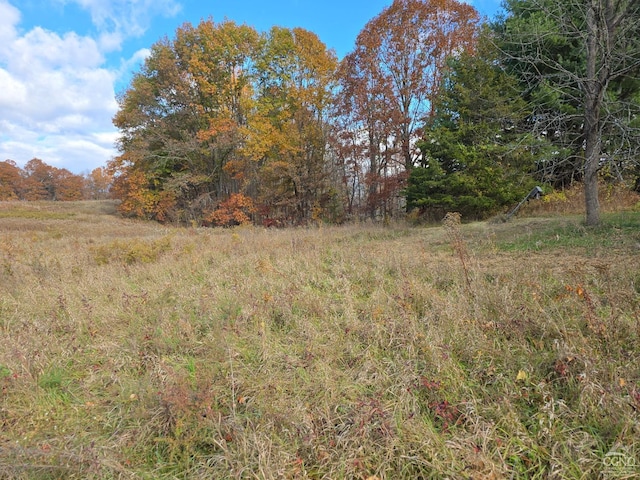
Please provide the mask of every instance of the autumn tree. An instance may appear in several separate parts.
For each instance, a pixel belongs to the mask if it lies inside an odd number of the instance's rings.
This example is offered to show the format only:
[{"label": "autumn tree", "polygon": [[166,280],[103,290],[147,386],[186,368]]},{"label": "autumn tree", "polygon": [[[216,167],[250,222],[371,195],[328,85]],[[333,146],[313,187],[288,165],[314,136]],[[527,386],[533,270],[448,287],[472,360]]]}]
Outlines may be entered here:
[{"label": "autumn tree", "polygon": [[[244,163],[240,151],[245,141],[244,131],[253,107],[253,86],[255,75],[255,61],[264,39],[252,28],[245,25],[239,26],[232,22],[215,23],[209,20],[194,27],[187,25],[177,32],[174,46],[183,60],[179,66],[190,74],[197,96],[194,101],[194,112],[199,120],[199,127],[195,139],[204,155],[185,167],[177,180],[181,182],[189,178],[195,185],[199,180],[204,189],[200,188],[194,202],[196,207],[195,214],[201,210],[205,216],[209,214],[223,204],[229,205],[229,200],[232,196],[236,199],[245,198],[245,204],[252,202],[244,193],[244,183],[236,171],[237,164]],[[191,202],[191,196],[185,199]]]},{"label": "autumn tree", "polygon": [[374,70],[369,67],[376,62],[372,57],[373,52],[361,46],[345,57],[341,63],[339,74],[341,90],[337,99],[336,109],[338,113],[336,123],[337,130],[334,137],[334,144],[343,174],[344,182],[350,213],[354,213],[353,203],[357,200],[358,206],[375,219],[381,207],[380,203],[381,179],[392,177],[390,170],[396,167],[390,161],[395,152],[389,147],[392,139],[392,119],[388,112],[392,109],[391,96],[380,84]]},{"label": "autumn tree", "polygon": [[238,193],[232,193],[228,199],[218,204],[217,208],[203,217],[205,225],[212,225],[228,227],[233,226],[251,224],[251,214],[255,213],[256,209],[252,200],[244,194]]},{"label": "autumn tree", "polygon": [[407,173],[412,169],[419,155],[416,143],[420,136],[420,126],[433,112],[432,101],[440,83],[447,58],[473,47],[479,21],[478,13],[473,7],[455,0],[396,0],[367,24],[357,38],[355,48],[342,62],[340,72],[340,96],[337,105],[340,116],[336,137],[336,148],[343,166],[352,167],[350,175],[364,177],[368,214],[375,218],[402,186]]},{"label": "autumn tree", "polygon": [[119,148],[123,154],[109,163],[109,171],[117,178],[114,182],[115,192],[123,196],[122,210],[127,213],[161,219],[197,217],[233,192],[234,184],[225,173],[224,165],[232,159],[241,141],[238,137],[239,127],[245,122],[244,99],[250,95],[251,60],[259,43],[259,35],[252,28],[228,22],[217,24],[208,19],[195,27],[187,23],[178,29],[174,40],[164,39],[156,43],[140,72],[135,75],[128,89],[120,98],[120,108],[113,121],[121,133]]},{"label": "autumn tree", "polygon": [[85,198],[85,180],[82,176],[74,174],[66,169],[62,169],[54,168],[52,172],[53,176],[54,194],[54,199],[60,201],[77,201]]},{"label": "autumn tree", "polygon": [[31,201],[42,200],[55,200],[55,189],[54,168],[36,157],[25,164],[23,171],[23,199]]},{"label": "autumn tree", "polygon": [[89,199],[100,200],[106,199],[110,197],[110,191],[113,179],[105,167],[97,167],[90,172],[85,178],[85,183],[86,195]]},{"label": "autumn tree", "polygon": [[638,132],[634,122],[639,113],[638,102],[640,62],[640,3],[636,0],[570,0],[562,2],[551,0],[508,0],[505,5],[507,16],[495,26],[502,38],[500,44],[512,67],[528,88],[530,101],[539,108],[532,118],[539,124],[537,130],[557,141],[562,139],[584,180],[586,220],[587,225],[596,225],[601,221],[598,199],[598,174],[602,168],[615,162],[619,165],[637,154]]},{"label": "autumn tree", "polygon": [[327,182],[327,155],[328,109],[331,104],[337,61],[334,53],[328,50],[315,34],[300,28],[288,29],[274,26],[268,34],[261,54],[256,63],[257,75],[255,109],[247,128],[247,142],[243,150],[244,155],[251,160],[254,167],[258,197],[263,213],[271,218],[277,217],[287,223],[304,223],[327,208],[331,195],[331,189]]},{"label": "autumn tree", "polygon": [[21,169],[13,160],[7,160],[0,163],[0,201],[13,200],[19,200],[22,196],[22,186],[23,178]]},{"label": "autumn tree", "polygon": [[14,199],[32,201],[42,200],[59,201],[66,201],[81,200],[85,198],[85,179],[80,175],[74,174],[68,170],[54,167],[47,164],[37,157],[27,162],[23,169],[19,168],[16,163],[10,160],[0,163],[0,200],[9,200]]},{"label": "autumn tree", "polygon": [[325,195],[326,108],[329,103],[336,60],[314,34],[305,30],[274,27],[268,34],[258,34],[254,29],[229,22],[217,24],[208,19],[195,27],[187,23],[178,30],[174,40],[164,39],[153,46],[151,55],[120,99],[120,108],[113,121],[121,132],[120,155],[109,163],[109,172],[114,176],[113,191],[122,201],[120,208],[124,213],[162,220],[204,220],[225,225],[248,216],[277,215],[296,223],[305,222],[315,208],[321,208]]}]

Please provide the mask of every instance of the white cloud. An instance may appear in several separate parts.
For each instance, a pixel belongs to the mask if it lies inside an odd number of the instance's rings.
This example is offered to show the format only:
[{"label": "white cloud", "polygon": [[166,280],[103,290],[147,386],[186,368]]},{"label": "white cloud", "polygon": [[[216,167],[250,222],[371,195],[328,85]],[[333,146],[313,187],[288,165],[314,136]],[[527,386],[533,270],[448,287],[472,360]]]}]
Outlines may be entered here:
[{"label": "white cloud", "polygon": [[24,72],[34,68],[57,68],[76,65],[93,68],[97,67],[104,62],[104,58],[95,41],[88,37],[82,37],[73,32],[65,33],[62,37],[55,33],[37,27],[22,36],[15,38],[12,45],[13,53],[8,62],[14,69]]},{"label": "white cloud", "polygon": [[124,40],[122,33],[118,32],[104,32],[100,34],[98,39],[98,43],[102,51],[109,52],[120,50],[122,44]]},{"label": "white cloud", "polygon": [[172,17],[181,12],[181,6],[176,0],[61,0],[65,3],[76,3],[83,9],[89,12],[93,23],[101,34],[101,44],[106,51],[119,50],[122,42],[127,38],[141,36],[147,31],[153,18],[157,16]]},{"label": "white cloud", "polygon": [[6,46],[10,40],[16,36],[16,26],[20,20],[20,11],[5,1],[0,1],[0,55],[3,50],[2,46]]},{"label": "white cloud", "polygon": [[0,73],[11,80],[9,89],[14,93],[4,96],[4,101],[0,101],[5,108],[7,117],[14,120],[28,118],[33,127],[64,131],[66,122],[56,123],[56,119],[63,119],[71,115],[84,115],[83,128],[90,126],[96,122],[103,123],[99,115],[108,112],[107,119],[115,112],[116,104],[114,98],[113,84],[116,74],[101,66],[104,60],[92,39],[69,33],[62,36],[36,28],[23,36],[15,38],[11,45],[13,55],[6,63],[6,70],[0,68]]},{"label": "white cloud", "polygon": [[129,78],[132,73],[139,71],[141,64],[149,57],[151,53],[150,49],[145,48],[137,51],[128,59],[122,59],[120,67],[118,70],[118,78]]},{"label": "white cloud", "polygon": [[65,168],[75,173],[81,173],[88,172],[99,166],[104,166],[105,160],[111,158],[114,152],[112,147],[118,132],[105,132],[100,134],[88,135],[79,134],[63,135],[55,134],[49,135],[42,132],[35,132],[29,129],[21,129],[14,126],[11,131],[12,140],[0,141],[0,159],[13,159],[22,167],[29,159],[38,158],[50,165],[59,168]]},{"label": "white cloud", "polygon": [[25,104],[27,99],[27,90],[24,84],[22,83],[6,70],[0,68],[0,85],[2,86],[0,89],[0,109],[7,112],[11,109],[12,105],[19,104]]},{"label": "white cloud", "polygon": [[0,120],[0,160],[11,159],[22,165],[36,156],[51,165],[77,172],[86,171],[105,164],[116,152],[114,148],[117,132],[110,122],[117,109],[114,87],[119,72],[108,69],[101,45],[92,38],[72,32],[58,34],[39,27],[23,32],[19,30],[20,12],[5,0],[0,0],[0,110],[3,116]]},{"label": "white cloud", "polygon": [[12,58],[12,45],[17,35],[16,26],[20,19],[20,15],[19,11],[9,4],[4,1],[6,0],[0,0],[0,68],[3,63]]},{"label": "white cloud", "polygon": [[61,6],[75,4],[90,14],[96,33],[93,38],[72,31],[57,33],[38,26],[25,31],[20,29],[22,14],[18,0],[0,0],[0,122],[0,160],[11,159],[22,165],[36,157],[53,166],[83,172],[103,165],[117,153],[114,146],[118,133],[111,121],[118,108],[115,98],[115,87],[132,73],[149,54],[149,49],[140,49],[129,58],[111,63],[114,67],[107,67],[107,55],[120,51],[124,42],[129,38],[141,36],[149,27],[155,16],[173,17],[182,9],[177,0],[49,0]]}]

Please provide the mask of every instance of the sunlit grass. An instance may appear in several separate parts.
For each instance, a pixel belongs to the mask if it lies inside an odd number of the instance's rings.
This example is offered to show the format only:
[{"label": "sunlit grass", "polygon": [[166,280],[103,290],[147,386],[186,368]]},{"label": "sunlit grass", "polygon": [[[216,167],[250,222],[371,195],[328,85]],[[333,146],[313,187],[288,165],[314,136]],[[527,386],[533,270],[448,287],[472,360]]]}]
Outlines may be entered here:
[{"label": "sunlit grass", "polygon": [[542,220],[532,219],[528,221],[519,223],[522,229],[522,233],[509,239],[503,236],[499,246],[502,250],[513,251],[548,251],[555,248],[562,249],[593,249],[610,248],[616,250],[624,249],[632,251],[640,246],[640,212],[621,212],[623,213],[602,214],[602,225],[595,227],[586,227],[581,217],[556,217]]}]

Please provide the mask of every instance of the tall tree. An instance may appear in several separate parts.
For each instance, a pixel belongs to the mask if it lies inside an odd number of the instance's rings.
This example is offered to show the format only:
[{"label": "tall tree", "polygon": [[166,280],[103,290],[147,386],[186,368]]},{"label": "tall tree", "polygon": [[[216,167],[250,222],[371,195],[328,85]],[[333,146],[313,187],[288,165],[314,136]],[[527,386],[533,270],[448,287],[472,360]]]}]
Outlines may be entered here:
[{"label": "tall tree", "polygon": [[[209,20],[194,27],[187,25],[178,30],[174,44],[181,60],[180,69],[192,78],[197,95],[193,104],[199,123],[195,139],[199,144],[201,153],[196,162],[186,166],[184,175],[205,176],[209,184],[201,200],[213,197],[214,204],[226,200],[241,188],[238,179],[228,173],[234,171],[233,164],[242,160],[240,150],[245,141],[244,130],[252,114],[255,73],[255,62],[264,42],[262,36],[251,27],[227,21],[217,24]],[[211,208],[204,208],[205,212],[210,212]]]},{"label": "tall tree", "polygon": [[[348,154],[347,146],[355,147],[351,153],[354,157],[360,154],[364,158],[347,160],[344,164],[365,165],[369,168],[366,176],[369,214],[374,217],[402,183],[402,178],[414,165],[420,153],[416,147],[420,125],[432,112],[431,102],[438,88],[446,60],[449,56],[473,47],[479,21],[478,13],[469,5],[453,0],[396,0],[367,24],[357,38],[355,50],[343,59],[341,71],[341,97],[338,110],[348,122],[341,127],[354,132],[358,142],[348,141],[339,145],[339,151]],[[390,177],[398,178],[395,188],[385,189],[383,180]],[[355,137],[342,134],[335,137],[346,141]],[[386,195],[378,195],[386,190]]]},{"label": "tall tree", "polygon": [[13,160],[7,160],[0,163],[0,201],[13,200],[19,200],[22,195],[22,188],[23,178],[21,169]]},{"label": "tall tree", "polygon": [[314,33],[300,28],[288,29],[273,27],[267,36],[263,51],[257,63],[256,110],[249,124],[245,154],[259,165],[258,182],[258,198],[266,214],[279,217],[286,222],[301,223],[309,220],[327,208],[329,189],[326,157],[328,120],[328,108],[331,103],[337,64],[336,55],[327,48]]},{"label": "tall tree", "polygon": [[102,200],[110,197],[110,191],[113,180],[111,176],[108,173],[106,168],[102,167],[97,167],[86,176],[85,182],[88,198],[96,200]]},{"label": "tall tree", "polygon": [[629,154],[634,142],[628,142],[630,126],[638,114],[638,106],[634,99],[640,88],[637,78],[640,71],[640,3],[636,0],[571,0],[560,2],[553,0],[508,0],[505,5],[507,16],[496,26],[502,37],[501,47],[510,59],[513,70],[518,73],[529,88],[531,99],[539,105],[538,113],[534,118],[542,124],[540,131],[552,138],[568,138],[574,157],[579,159],[585,187],[586,224],[592,225],[600,224],[600,210],[598,200],[598,171],[615,156]]},{"label": "tall tree", "polygon": [[483,218],[516,201],[532,188],[534,164],[534,157],[546,146],[528,131],[530,112],[522,96],[517,79],[505,72],[489,34],[485,30],[474,52],[464,52],[449,61],[449,67],[444,76],[437,96],[433,104],[435,113],[425,122],[423,138],[418,144],[423,154],[419,167],[412,169],[405,192],[408,210],[416,208],[432,219],[439,220],[449,211],[457,211],[469,218]]},{"label": "tall tree", "polygon": [[75,201],[85,199],[85,180],[82,176],[74,174],[66,169],[59,169],[55,168],[53,172],[53,179],[55,191],[55,199],[59,201]]},{"label": "tall tree", "polygon": [[110,172],[114,174],[114,193],[123,200],[119,207],[126,213],[164,220],[202,220],[206,223],[227,225],[245,221],[257,215],[276,215],[292,222],[304,222],[323,207],[327,193],[325,167],[327,107],[330,103],[337,60],[315,34],[302,29],[273,28],[268,34],[259,34],[251,28],[228,22],[216,24],[209,20],[194,26],[187,24],[177,30],[175,40],[164,39],[153,46],[151,55],[120,100],[120,108],[113,121],[121,131],[120,147],[122,154],[110,163]]},{"label": "tall tree", "polygon": [[38,158],[34,158],[26,163],[23,172],[24,177],[23,186],[23,199],[31,201],[44,200],[56,200],[54,179],[55,175],[55,169]]},{"label": "tall tree", "polygon": [[66,169],[60,169],[47,164],[38,158],[34,158],[28,162],[22,170],[13,161],[0,162],[0,200],[4,194],[10,199],[17,199],[31,201],[43,200],[62,201],[80,200],[85,198],[85,179],[80,175],[74,174]]},{"label": "tall tree", "polygon": [[240,127],[246,122],[245,99],[250,97],[251,66],[260,42],[260,36],[253,28],[228,22],[217,24],[208,19],[195,27],[187,23],[178,29],[174,40],[164,39],[156,43],[140,72],[135,75],[128,89],[119,99],[120,108],[113,121],[121,133],[119,145],[122,154],[110,163],[110,173],[115,174],[114,191],[123,199],[121,209],[135,215],[143,215],[151,218],[185,220],[198,217],[234,192],[236,187],[223,168],[233,157],[241,143],[238,134]]}]

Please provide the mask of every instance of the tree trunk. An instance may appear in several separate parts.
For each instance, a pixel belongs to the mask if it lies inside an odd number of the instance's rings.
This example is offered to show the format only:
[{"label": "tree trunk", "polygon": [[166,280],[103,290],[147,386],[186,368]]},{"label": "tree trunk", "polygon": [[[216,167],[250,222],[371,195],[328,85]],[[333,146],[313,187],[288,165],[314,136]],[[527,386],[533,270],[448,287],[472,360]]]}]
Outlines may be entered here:
[{"label": "tree trunk", "polygon": [[593,226],[600,224],[600,208],[598,196],[598,176],[600,153],[600,141],[597,123],[588,127],[589,121],[585,121],[586,139],[585,160],[584,173],[584,189],[586,213],[586,225]]},{"label": "tree trunk", "polygon": [[598,26],[596,16],[597,0],[591,0],[587,13],[587,47],[584,112],[585,161],[584,166],[584,181],[586,216],[586,225],[593,226],[600,224],[600,209],[598,197],[598,171],[601,152],[600,135],[600,112],[603,87],[599,81],[597,72],[598,54]]},{"label": "tree trunk", "polygon": [[367,202],[369,210],[369,215],[372,221],[375,221],[378,207],[379,174],[378,169],[378,150],[376,138],[374,131],[373,122],[371,122],[371,126],[369,129],[369,155],[370,167],[369,182]]}]

